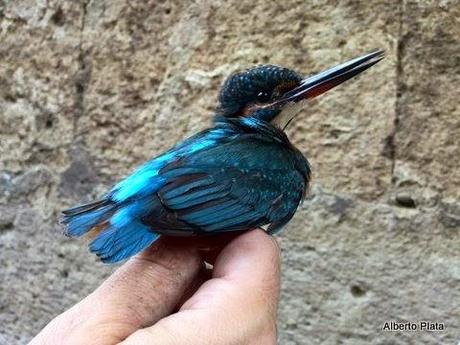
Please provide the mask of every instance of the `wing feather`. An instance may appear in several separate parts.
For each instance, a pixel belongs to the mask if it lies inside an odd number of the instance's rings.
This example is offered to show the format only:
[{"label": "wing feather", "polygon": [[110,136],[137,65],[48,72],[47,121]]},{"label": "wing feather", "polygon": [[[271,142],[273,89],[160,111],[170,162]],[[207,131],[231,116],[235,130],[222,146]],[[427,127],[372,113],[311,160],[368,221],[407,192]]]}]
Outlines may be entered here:
[{"label": "wing feather", "polygon": [[[164,205],[173,212],[179,220],[205,232],[246,230],[250,227],[260,226],[292,216],[302,197],[302,193],[306,182],[302,174],[295,169],[295,161],[281,145],[268,142],[258,142],[251,139],[251,144],[238,142],[211,148],[206,152],[198,152],[195,156],[184,158],[170,166],[166,166],[163,171],[165,176],[174,177],[157,192]],[[276,161],[266,160],[270,156]],[[248,147],[252,148],[248,154]],[[258,161],[258,157],[265,158]]]}]

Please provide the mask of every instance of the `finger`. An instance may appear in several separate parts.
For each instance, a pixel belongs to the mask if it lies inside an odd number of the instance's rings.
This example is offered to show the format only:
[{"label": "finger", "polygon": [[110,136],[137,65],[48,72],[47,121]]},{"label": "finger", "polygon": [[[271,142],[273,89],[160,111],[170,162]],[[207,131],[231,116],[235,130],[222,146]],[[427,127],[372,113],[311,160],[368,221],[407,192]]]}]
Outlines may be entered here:
[{"label": "finger", "polygon": [[190,284],[185,291],[178,304],[177,304],[175,312],[179,311],[179,310],[185,302],[193,296],[203,283],[212,278],[212,268],[206,265],[203,265],[199,273],[198,273]]},{"label": "finger", "polygon": [[63,338],[72,340],[72,344],[113,344],[119,342],[138,329],[152,324],[174,310],[187,287],[198,273],[202,265],[198,250],[191,248],[186,248],[182,246],[172,246],[162,241],[158,243],[144,253],[131,259],[119,269],[93,293],[57,319],[58,325],[50,326],[55,329],[68,328]]},{"label": "finger", "polygon": [[152,326],[136,332],[126,339],[122,344],[127,345],[154,343],[159,345],[188,344],[257,344],[259,339],[264,339],[264,344],[276,344],[276,313],[280,280],[279,276],[280,252],[275,240],[260,230],[254,230],[239,236],[223,249],[216,261],[214,268],[213,278],[202,285],[198,290],[182,307],[179,312],[161,320]]}]

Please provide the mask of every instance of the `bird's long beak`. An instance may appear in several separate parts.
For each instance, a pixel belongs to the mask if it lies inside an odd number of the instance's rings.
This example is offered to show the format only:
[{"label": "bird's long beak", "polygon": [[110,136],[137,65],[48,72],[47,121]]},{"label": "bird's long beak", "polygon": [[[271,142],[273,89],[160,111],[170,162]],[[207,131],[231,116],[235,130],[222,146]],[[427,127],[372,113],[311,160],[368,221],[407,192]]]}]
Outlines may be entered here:
[{"label": "bird's long beak", "polygon": [[280,99],[270,105],[275,106],[283,106],[288,103],[296,103],[302,100],[313,98],[329,90],[364,71],[383,59],[384,55],[383,50],[377,50],[368,54],[351,60],[310,77],[305,78],[300,84],[292,90],[288,92]]}]

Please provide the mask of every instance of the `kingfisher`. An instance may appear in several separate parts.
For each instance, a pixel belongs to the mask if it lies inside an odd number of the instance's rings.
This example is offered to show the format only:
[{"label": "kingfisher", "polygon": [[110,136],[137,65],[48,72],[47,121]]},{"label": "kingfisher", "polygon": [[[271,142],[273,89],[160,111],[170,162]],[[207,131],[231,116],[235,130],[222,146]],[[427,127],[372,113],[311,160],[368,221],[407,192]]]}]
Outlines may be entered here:
[{"label": "kingfisher", "polygon": [[139,167],[130,175],[116,184],[99,200],[65,210],[62,218],[66,236],[77,237],[92,233],[89,249],[105,263],[115,263],[126,259],[142,251],[162,236],[192,237],[242,232],[262,226],[268,234],[274,234],[290,221],[307,193],[311,180],[311,165],[300,151],[290,142],[284,130],[304,106],[306,101],[327,91],[371,67],[385,57],[382,49],[366,54],[307,78],[290,69],[275,65],[259,65],[229,76],[221,88],[212,126],[185,140]]}]

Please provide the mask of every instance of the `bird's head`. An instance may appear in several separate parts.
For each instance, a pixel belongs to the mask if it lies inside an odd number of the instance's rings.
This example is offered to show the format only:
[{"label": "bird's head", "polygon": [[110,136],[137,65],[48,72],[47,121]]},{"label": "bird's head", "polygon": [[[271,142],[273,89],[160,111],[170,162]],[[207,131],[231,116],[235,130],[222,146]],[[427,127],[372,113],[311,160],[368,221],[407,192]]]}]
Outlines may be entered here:
[{"label": "bird's head", "polygon": [[299,111],[307,100],[323,93],[366,70],[383,58],[383,51],[379,50],[354,59],[315,75],[306,78],[296,72],[286,68],[274,65],[260,65],[232,75],[224,82],[219,95],[219,105],[217,115],[229,118],[242,117],[255,117],[273,124],[284,129]]}]

